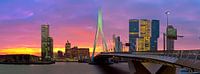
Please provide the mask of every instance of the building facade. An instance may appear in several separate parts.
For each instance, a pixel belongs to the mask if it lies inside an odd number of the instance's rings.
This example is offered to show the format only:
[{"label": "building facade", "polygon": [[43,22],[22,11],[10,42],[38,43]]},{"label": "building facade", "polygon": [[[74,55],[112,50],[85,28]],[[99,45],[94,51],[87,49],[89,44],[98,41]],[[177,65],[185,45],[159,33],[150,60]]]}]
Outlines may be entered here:
[{"label": "building facade", "polygon": [[[67,43],[65,45],[65,53],[67,53],[70,48],[71,50],[71,44],[67,39]],[[64,54],[66,56],[70,56],[68,54]]]},{"label": "building facade", "polygon": [[155,20],[139,19],[141,20],[136,19],[132,19],[130,20],[129,21],[129,44],[130,42],[129,50],[130,52],[137,51],[157,51],[157,40],[159,36],[159,20]]},{"label": "building facade", "polygon": [[129,52],[137,51],[136,50],[136,39],[139,38],[139,20],[135,19],[131,19],[130,21],[129,19],[129,41],[130,45],[129,48]]},{"label": "building facade", "polygon": [[152,20],[151,23],[151,32],[150,45],[150,50],[153,51],[157,51],[158,47],[158,40],[160,33],[159,35],[160,31],[160,24],[159,20]]},{"label": "building facade", "polygon": [[53,58],[53,41],[52,37],[48,37],[47,41],[48,39],[48,55],[51,57],[49,58]]},{"label": "building facade", "polygon": [[63,52],[59,50],[57,53],[57,57],[59,58],[63,58],[64,56],[63,57]]},{"label": "building facade", "polygon": [[120,36],[117,36],[117,38],[114,34],[113,36],[113,40],[114,48],[114,52],[122,52],[123,51],[123,47],[122,43],[120,39]]},{"label": "building facade", "polygon": [[166,33],[167,31],[167,40],[166,38],[167,46],[167,50],[174,50],[174,40],[177,40],[177,29],[172,26],[173,25],[168,25],[166,31],[167,29]]},{"label": "building facade", "polygon": [[28,63],[26,64],[31,63],[37,63],[39,60],[40,62],[39,57],[39,56],[32,55],[28,54],[10,54],[6,55],[0,55],[0,59],[1,57],[0,61],[1,63],[5,62],[6,63]]},{"label": "building facade", "polygon": [[66,53],[65,53],[67,58],[78,60],[87,59],[91,58],[90,57],[89,48],[82,48],[74,47],[69,49],[68,49]]},{"label": "building facade", "polygon": [[90,59],[90,57],[89,48],[78,48],[78,60]]},{"label": "building facade", "polygon": [[53,41],[52,37],[49,36],[49,25],[42,25],[41,28],[41,57],[43,61],[51,61],[53,58]]}]

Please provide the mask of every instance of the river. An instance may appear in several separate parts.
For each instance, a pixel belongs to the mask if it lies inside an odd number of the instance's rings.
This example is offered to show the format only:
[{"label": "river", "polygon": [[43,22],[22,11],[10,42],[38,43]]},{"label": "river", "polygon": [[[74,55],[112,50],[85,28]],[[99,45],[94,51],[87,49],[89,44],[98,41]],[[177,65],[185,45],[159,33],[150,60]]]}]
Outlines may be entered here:
[{"label": "river", "polygon": [[90,65],[86,63],[67,62],[57,62],[56,64],[46,65],[7,65],[1,64],[0,67],[0,74],[129,74],[129,71],[128,64],[126,63],[112,64],[114,65],[104,66]]}]

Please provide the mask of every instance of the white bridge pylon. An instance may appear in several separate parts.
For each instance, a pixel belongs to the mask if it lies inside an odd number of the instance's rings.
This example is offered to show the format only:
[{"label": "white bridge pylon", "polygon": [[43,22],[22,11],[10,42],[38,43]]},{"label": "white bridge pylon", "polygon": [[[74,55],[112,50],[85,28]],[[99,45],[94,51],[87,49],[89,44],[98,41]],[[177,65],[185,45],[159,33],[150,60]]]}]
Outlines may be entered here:
[{"label": "white bridge pylon", "polygon": [[104,36],[103,29],[103,22],[102,11],[100,7],[98,10],[98,18],[97,27],[95,35],[94,45],[93,49],[92,58],[92,63],[94,60],[94,56],[96,48],[96,46],[99,35],[100,34],[102,38],[103,51],[106,52],[108,52],[107,48],[107,44]]}]

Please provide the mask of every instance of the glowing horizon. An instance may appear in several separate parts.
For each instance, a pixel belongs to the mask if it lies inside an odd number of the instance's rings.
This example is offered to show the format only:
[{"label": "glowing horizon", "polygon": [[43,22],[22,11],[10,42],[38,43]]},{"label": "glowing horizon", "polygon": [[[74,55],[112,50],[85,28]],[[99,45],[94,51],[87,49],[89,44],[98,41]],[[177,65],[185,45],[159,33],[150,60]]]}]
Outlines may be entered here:
[{"label": "glowing horizon", "polygon": [[[41,48],[36,48],[24,47],[21,47],[17,48],[9,48],[1,49],[0,54],[0,55],[13,54],[30,54],[34,55],[41,56]],[[64,53],[65,52],[65,48],[60,48],[62,47],[58,48],[60,47],[56,48],[53,49],[54,53],[57,53],[57,51],[62,51]],[[80,48],[89,48],[89,49],[90,54],[93,50],[93,48],[87,47],[77,47]],[[99,53],[97,52],[101,52],[103,51],[99,48],[101,47],[97,47],[97,51],[95,52]]]}]

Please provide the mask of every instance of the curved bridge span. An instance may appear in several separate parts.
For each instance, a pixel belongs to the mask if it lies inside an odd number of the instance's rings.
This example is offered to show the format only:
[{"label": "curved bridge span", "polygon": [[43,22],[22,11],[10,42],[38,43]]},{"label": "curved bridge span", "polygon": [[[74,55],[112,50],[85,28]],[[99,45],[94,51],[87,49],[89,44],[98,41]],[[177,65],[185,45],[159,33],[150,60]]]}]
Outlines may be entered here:
[{"label": "curved bridge span", "polygon": [[[95,62],[99,63],[99,64],[103,63],[107,63],[109,62],[108,59],[111,58],[116,57],[128,59],[129,61],[128,60],[130,71],[133,66],[137,68],[138,68],[139,63],[141,68],[142,64],[140,63],[149,63],[160,64],[160,69],[161,69],[164,65],[166,70],[167,68],[171,69],[174,68],[178,67],[190,69],[191,71],[200,70],[200,55],[199,57],[200,51],[198,50],[180,50],[178,51],[168,51],[162,52],[164,51],[152,52],[131,52],[133,53],[125,52],[118,53],[114,52],[103,52],[96,56],[95,57]],[[158,71],[162,71],[165,72],[162,70],[159,70],[152,73],[159,73],[157,74],[161,73]],[[135,71],[131,72],[135,74],[136,71],[140,71],[139,70],[135,69],[134,70]],[[176,72],[171,70],[169,70],[170,74],[171,74],[171,72]],[[148,74],[153,72],[149,72],[146,68]],[[144,68],[141,69],[145,70]],[[140,73],[142,72],[138,72]]]}]

